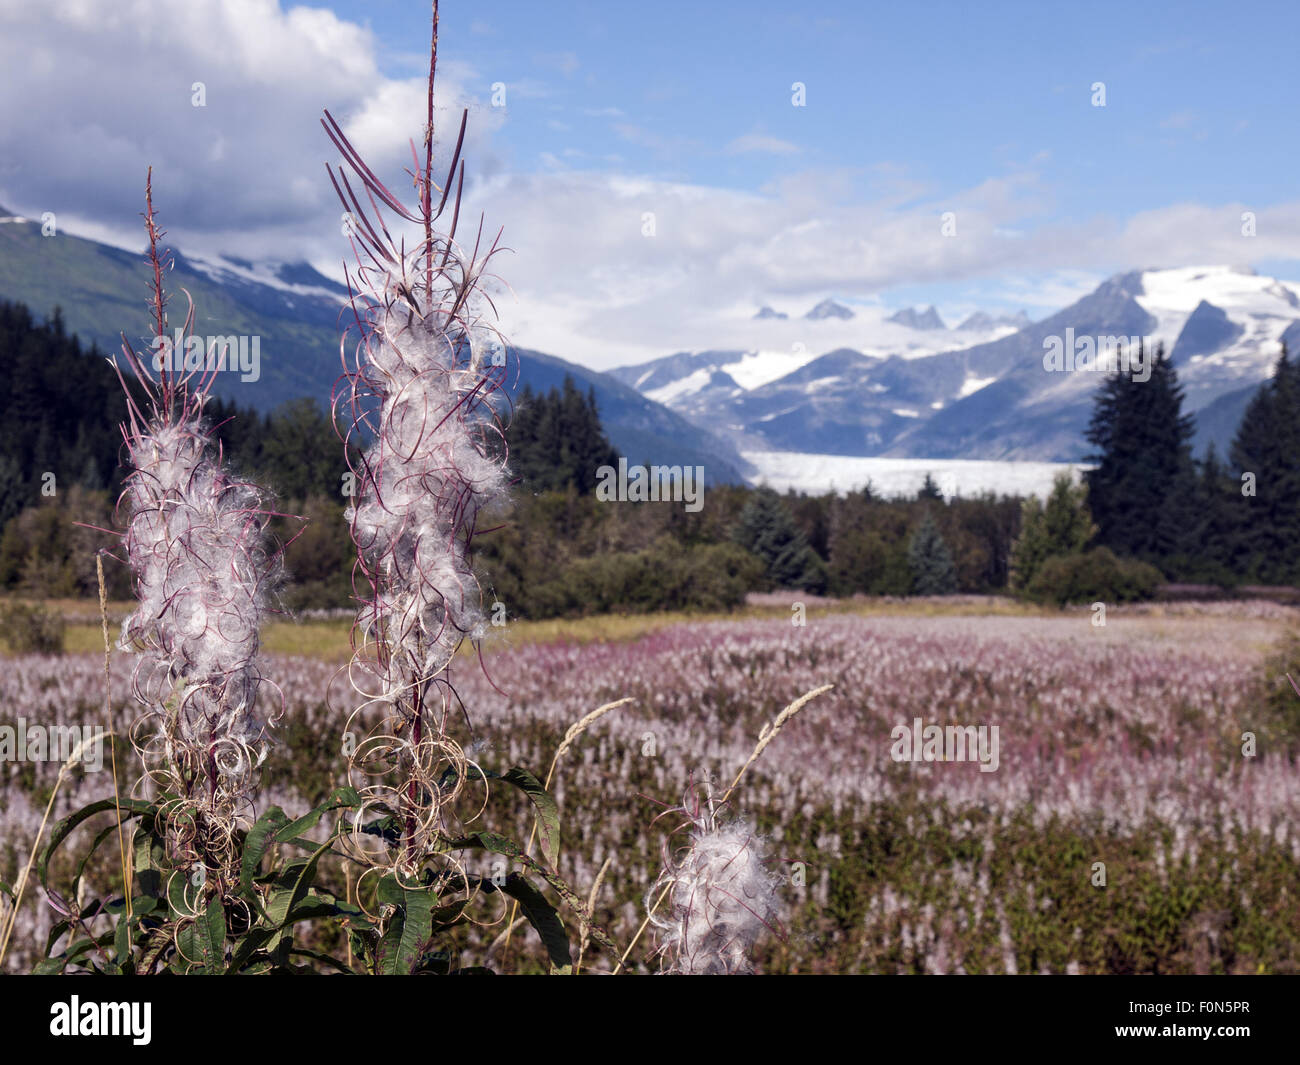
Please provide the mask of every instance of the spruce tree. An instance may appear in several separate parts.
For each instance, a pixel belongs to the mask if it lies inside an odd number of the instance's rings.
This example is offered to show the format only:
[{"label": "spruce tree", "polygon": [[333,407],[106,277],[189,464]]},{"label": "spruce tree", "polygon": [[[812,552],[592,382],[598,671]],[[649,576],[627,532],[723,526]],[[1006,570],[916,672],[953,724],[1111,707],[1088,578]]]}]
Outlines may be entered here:
[{"label": "spruce tree", "polygon": [[917,500],[923,502],[942,501],[943,497],[942,492],[930,473],[926,472],[923,484],[918,491]]},{"label": "spruce tree", "polygon": [[570,376],[566,375],[562,388],[539,394],[526,385],[518,400],[507,435],[510,467],[526,489],[533,492],[562,491],[571,483],[581,496],[594,492],[598,479],[597,472],[600,466],[617,464],[619,456],[600,424],[594,389],[584,396]]},{"label": "spruce tree", "polygon": [[1118,553],[1146,560],[1173,573],[1186,569],[1200,547],[1196,540],[1196,472],[1190,451],[1195,419],[1182,413],[1183,391],[1161,345],[1149,358],[1150,378],[1138,381],[1134,365],[1116,371],[1099,388],[1086,438],[1096,451],[1087,457],[1097,465],[1085,474],[1090,510],[1098,528],[1097,543]]},{"label": "spruce tree", "polygon": [[912,593],[918,595],[949,595],[957,590],[956,568],[949,550],[943,539],[933,518],[927,511],[908,543],[908,561],[912,574]]},{"label": "spruce tree", "polygon": [[1242,498],[1238,484],[1220,458],[1212,441],[1200,466],[1197,497],[1199,515],[1197,527],[1201,543],[1200,564],[1192,577],[1199,581],[1207,581],[1226,586],[1235,582],[1237,576],[1244,573],[1247,567],[1240,555],[1239,524],[1243,513]]},{"label": "spruce tree", "polygon": [[732,535],[733,541],[756,556],[764,563],[769,584],[779,588],[794,588],[815,593],[823,592],[826,582],[826,570],[780,497],[772,489],[760,488],[754,492],[741,511]]},{"label": "spruce tree", "polygon": [[1235,535],[1233,541],[1238,572],[1265,583],[1289,583],[1297,580],[1300,548],[1300,364],[1290,358],[1284,345],[1272,377],[1259,388],[1246,410],[1229,453],[1237,484]]}]

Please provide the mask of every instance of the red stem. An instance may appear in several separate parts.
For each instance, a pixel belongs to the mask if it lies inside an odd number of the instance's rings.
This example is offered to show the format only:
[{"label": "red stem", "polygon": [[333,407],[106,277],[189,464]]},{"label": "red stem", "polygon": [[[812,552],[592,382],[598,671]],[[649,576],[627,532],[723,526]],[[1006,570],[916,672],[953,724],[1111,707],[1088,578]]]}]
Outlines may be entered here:
[{"label": "red stem", "polygon": [[425,233],[426,279],[426,299],[430,298],[432,290],[432,259],[433,249],[432,226],[432,168],[434,125],[434,85],[438,32],[438,0],[433,0],[431,54],[427,99],[427,122],[425,136],[426,160],[422,191],[422,211]]}]

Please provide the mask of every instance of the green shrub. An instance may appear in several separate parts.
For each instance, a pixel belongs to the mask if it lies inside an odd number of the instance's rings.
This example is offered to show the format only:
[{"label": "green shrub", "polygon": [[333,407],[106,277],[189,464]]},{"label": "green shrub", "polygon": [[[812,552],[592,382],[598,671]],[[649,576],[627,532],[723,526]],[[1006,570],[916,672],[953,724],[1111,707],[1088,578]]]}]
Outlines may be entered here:
[{"label": "green shrub", "polygon": [[1117,557],[1108,548],[1100,547],[1082,554],[1052,556],[1042,563],[1028,588],[1028,595],[1037,601],[1055,604],[1103,602],[1114,603],[1149,599],[1164,579],[1159,570],[1147,563]]},{"label": "green shrub", "polygon": [[660,610],[726,611],[743,603],[746,593],[763,577],[763,563],[747,551],[730,544],[683,547],[665,540],[646,551],[601,555],[575,561],[561,577],[561,588],[550,605],[560,613],[650,612]]},{"label": "green shrub", "polygon": [[62,654],[64,650],[65,622],[61,614],[39,605],[31,605],[15,602],[0,603],[0,635],[12,653],[20,654]]},{"label": "green shrub", "polygon": [[1055,478],[1053,488],[1045,505],[1038,498],[1031,496],[1022,503],[1021,532],[1012,547],[1010,559],[1010,586],[1019,589],[1030,586],[1041,565],[1051,556],[1066,556],[1082,552],[1097,531],[1087,507],[1087,490],[1085,484],[1074,485],[1070,474],[1060,474]]},{"label": "green shrub", "polygon": [[1293,628],[1286,631],[1266,659],[1262,670],[1250,693],[1240,724],[1242,729],[1255,732],[1258,737],[1260,753],[1279,750],[1292,758],[1300,754],[1300,698],[1287,675],[1300,684],[1300,631]]}]

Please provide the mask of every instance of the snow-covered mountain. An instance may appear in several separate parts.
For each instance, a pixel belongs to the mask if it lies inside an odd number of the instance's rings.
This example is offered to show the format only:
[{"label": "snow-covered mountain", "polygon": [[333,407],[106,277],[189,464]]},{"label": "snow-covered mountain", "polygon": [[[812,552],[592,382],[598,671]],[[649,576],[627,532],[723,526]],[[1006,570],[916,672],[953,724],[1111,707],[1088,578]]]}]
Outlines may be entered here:
[{"label": "snow-covered mountain", "polygon": [[988,332],[1004,326],[1009,326],[1014,330],[1018,330],[1030,324],[1031,318],[1022,310],[1013,315],[999,315],[995,317],[983,311],[974,312],[964,319],[958,327],[959,330],[979,332]]},{"label": "snow-covered mountain", "polygon": [[804,317],[810,320],[821,320],[831,318],[847,320],[855,317],[854,312],[848,308],[830,299],[826,299],[817,304]]},{"label": "snow-covered mountain", "polygon": [[[790,347],[684,353],[611,372],[613,376],[701,425],[729,436],[742,451],[784,451],[830,455],[1076,462],[1088,452],[1083,435],[1102,373],[1078,368],[1055,370],[1044,359],[1053,346],[1118,338],[1122,346],[1163,344],[1172,357],[1186,392],[1186,410],[1201,413],[1202,437],[1229,438],[1252,391],[1268,376],[1284,337],[1300,351],[1300,286],[1241,268],[1210,266],[1137,271],[1113,277],[1073,305],[1039,322],[974,314],[953,331],[936,329],[929,314],[860,313],[850,321],[764,321],[766,330],[804,330]],[[813,347],[824,334],[827,346]]]},{"label": "snow-covered mountain", "polygon": [[[173,294],[173,323],[184,316],[182,290],[194,297],[196,335],[258,337],[260,361],[257,374],[217,373],[214,394],[265,412],[284,402],[308,395],[327,407],[340,370],[340,332],[352,319],[344,313],[347,291],[305,263],[251,262],[236,258],[199,258],[173,249],[174,268],[166,281]],[[116,352],[122,331],[139,346],[150,327],[144,280],[149,276],[142,255],[62,232],[55,243],[41,235],[41,224],[0,208],[0,299],[26,304],[39,319],[60,306],[65,327],[101,352]],[[732,446],[633,389],[598,372],[540,352],[515,347],[506,388],[516,402],[526,386],[539,393],[558,387],[571,375],[582,391],[593,390],[603,423],[612,442],[633,464],[704,465],[706,483],[737,482],[748,467]]]},{"label": "snow-covered mountain", "polygon": [[913,329],[930,330],[946,330],[946,326],[935,307],[931,305],[922,312],[910,307],[902,309],[889,316],[887,321],[903,325]]}]

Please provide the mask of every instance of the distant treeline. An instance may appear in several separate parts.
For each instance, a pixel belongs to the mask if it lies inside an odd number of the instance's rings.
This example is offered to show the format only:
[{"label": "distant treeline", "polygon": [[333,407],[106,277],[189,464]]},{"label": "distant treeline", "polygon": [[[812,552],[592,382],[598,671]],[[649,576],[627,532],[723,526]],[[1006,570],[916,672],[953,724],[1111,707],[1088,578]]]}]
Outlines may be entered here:
[{"label": "distant treeline", "polygon": [[[127,515],[113,515],[125,472],[119,464],[125,454],[120,425],[128,412],[122,384],[103,352],[67,334],[57,307],[47,322],[37,322],[26,306],[0,301],[0,360],[11,385],[0,397],[0,588],[29,595],[68,596],[96,594],[95,550],[114,547],[115,537],[82,526],[120,530]],[[296,578],[286,601],[290,607],[346,602],[350,590],[351,546],[343,527],[343,475],[347,469],[340,440],[327,413],[310,399],[289,402],[270,415],[215,399],[206,408],[233,469],[273,487],[283,511],[312,519],[286,551],[286,563]],[[114,598],[130,596],[130,577],[123,565],[109,564],[104,569]],[[273,530],[283,543],[301,530],[301,522],[277,518]],[[143,401],[143,388],[123,369],[127,384],[138,403]]]},{"label": "distant treeline", "polygon": [[[945,499],[930,478],[912,499],[882,499],[871,490],[816,496],[734,486],[710,487],[698,512],[677,503],[607,503],[596,497],[597,469],[620,458],[601,426],[594,395],[566,380],[562,388],[517,397],[505,441],[516,486],[509,504],[481,521],[475,559],[488,603],[501,602],[508,617],[536,618],[613,611],[728,609],[751,592],[781,588],[834,596],[1015,592],[1056,602],[1141,598],[1162,581],[1300,584],[1300,370],[1283,350],[1274,377],[1261,388],[1244,419],[1227,464],[1212,453],[1201,463],[1191,457],[1191,418],[1182,414],[1182,394],[1172,365],[1157,351],[1149,382],[1120,372],[1101,385],[1088,435],[1096,465],[1079,488],[1062,481],[1047,502],[992,495]],[[0,588],[32,595],[88,595],[94,592],[94,550],[113,538],[83,527],[121,528],[111,511],[123,474],[118,465],[125,403],[117,376],[100,354],[66,335],[59,315],[38,324],[24,306],[0,303],[0,355],[12,381],[0,421]],[[310,519],[286,551],[288,609],[350,605],[353,550],[344,520],[347,465],[330,415],[311,400],[295,401],[266,414],[214,399],[207,409],[234,469],[271,487],[282,511]],[[115,597],[131,593],[125,568],[114,564],[110,577]],[[284,542],[301,530],[301,522],[279,518],[273,530]]]}]

